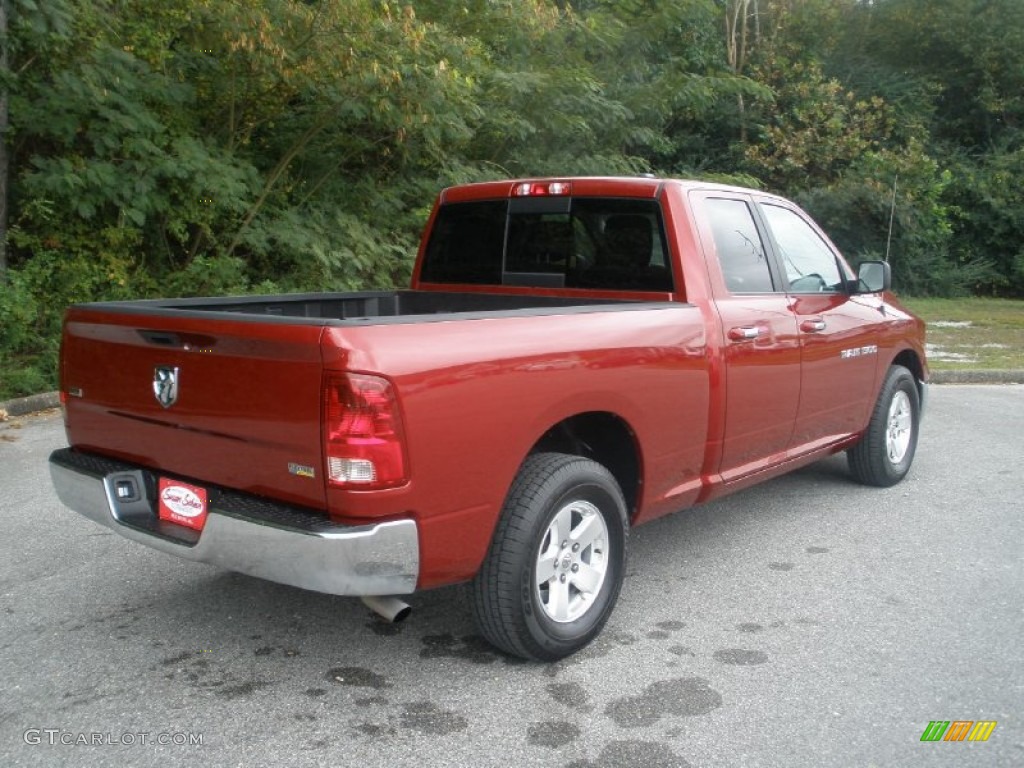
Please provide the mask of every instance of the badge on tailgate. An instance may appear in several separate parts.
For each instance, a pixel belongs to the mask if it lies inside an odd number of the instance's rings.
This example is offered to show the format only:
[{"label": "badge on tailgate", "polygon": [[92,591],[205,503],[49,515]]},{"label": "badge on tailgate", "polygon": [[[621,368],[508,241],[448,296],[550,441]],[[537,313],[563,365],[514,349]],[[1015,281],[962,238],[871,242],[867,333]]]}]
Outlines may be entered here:
[{"label": "badge on tailgate", "polygon": [[206,489],[176,480],[161,477],[159,481],[158,496],[158,513],[160,519],[202,531],[207,515],[207,494]]}]

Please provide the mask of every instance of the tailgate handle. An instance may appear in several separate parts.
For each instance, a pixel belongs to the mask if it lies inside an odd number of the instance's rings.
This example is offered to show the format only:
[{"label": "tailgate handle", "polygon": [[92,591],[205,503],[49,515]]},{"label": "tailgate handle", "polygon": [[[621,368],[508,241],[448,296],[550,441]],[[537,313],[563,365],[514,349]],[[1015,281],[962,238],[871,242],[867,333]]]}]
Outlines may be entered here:
[{"label": "tailgate handle", "polygon": [[174,348],[187,350],[210,351],[216,343],[215,337],[199,334],[184,334],[173,332],[142,329],[138,329],[139,335],[147,342],[154,345],[169,348]]},{"label": "tailgate handle", "polygon": [[138,330],[141,337],[149,343],[161,346],[172,347],[181,347],[181,342],[177,334],[167,332],[143,330]]}]

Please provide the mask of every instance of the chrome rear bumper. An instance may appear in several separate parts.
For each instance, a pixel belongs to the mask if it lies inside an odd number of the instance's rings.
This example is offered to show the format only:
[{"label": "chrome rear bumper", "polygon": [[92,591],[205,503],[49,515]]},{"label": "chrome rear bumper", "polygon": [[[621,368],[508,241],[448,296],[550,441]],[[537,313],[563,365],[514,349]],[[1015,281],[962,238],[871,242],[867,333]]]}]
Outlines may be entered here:
[{"label": "chrome rear bumper", "polygon": [[[227,490],[211,495],[207,519],[201,533],[158,520],[147,491],[147,470],[64,448],[50,456],[51,477],[58,496],[67,507],[111,529],[126,538],[180,558],[207,563],[268,580],[320,592],[353,596],[409,594],[416,588],[419,566],[418,530],[414,520],[406,519],[363,526],[342,526],[314,513]],[[133,503],[119,502],[113,490],[117,481],[133,480],[142,489],[141,498]]]}]

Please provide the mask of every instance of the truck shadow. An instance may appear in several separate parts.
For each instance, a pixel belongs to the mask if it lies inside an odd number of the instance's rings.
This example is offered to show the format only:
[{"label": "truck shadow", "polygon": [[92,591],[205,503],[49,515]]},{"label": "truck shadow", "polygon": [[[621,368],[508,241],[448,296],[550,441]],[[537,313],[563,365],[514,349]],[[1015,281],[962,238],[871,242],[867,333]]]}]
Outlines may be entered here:
[{"label": "truck shadow", "polygon": [[[343,657],[380,655],[393,661],[395,653],[426,659],[453,659],[479,664],[503,660],[520,663],[493,650],[477,635],[464,584],[406,596],[413,609],[410,618],[396,625],[385,622],[356,598],[320,594],[206,566],[167,565],[181,570],[180,578],[166,584],[149,608],[157,634],[186,628],[199,645],[229,646],[235,655],[249,649],[256,657],[314,655],[325,663]],[[636,529],[632,534],[629,575],[636,588],[643,589],[646,564],[666,560],[698,561],[716,547],[727,547],[745,538],[749,525],[804,525],[804,518],[821,512],[820,500],[811,509],[806,503],[807,492],[813,487],[819,500],[823,486],[840,508],[858,505],[857,495],[878,492],[852,483],[843,457],[833,457],[777,479],[701,507],[682,511]]]}]

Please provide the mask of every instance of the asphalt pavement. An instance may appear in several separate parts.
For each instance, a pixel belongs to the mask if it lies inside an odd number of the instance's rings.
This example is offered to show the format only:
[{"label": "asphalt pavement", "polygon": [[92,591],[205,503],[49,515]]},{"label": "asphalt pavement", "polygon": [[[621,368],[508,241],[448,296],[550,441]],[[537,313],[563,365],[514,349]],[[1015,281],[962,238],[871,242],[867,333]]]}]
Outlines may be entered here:
[{"label": "asphalt pavement", "polygon": [[[13,418],[0,425],[0,761],[1,766],[532,766],[586,768],[601,766],[1024,766],[1024,482],[1024,386],[934,386],[915,465],[906,482],[885,491],[851,483],[840,456],[726,499],[655,522],[632,532],[629,572],[618,606],[602,636],[582,653],[553,665],[520,662],[491,651],[476,634],[462,587],[415,595],[412,616],[399,626],[381,623],[357,600],[315,594],[185,562],[134,544],[61,507],[50,486],[45,458],[65,441],[58,412]],[[920,741],[931,721],[996,721],[987,742]]]}]

